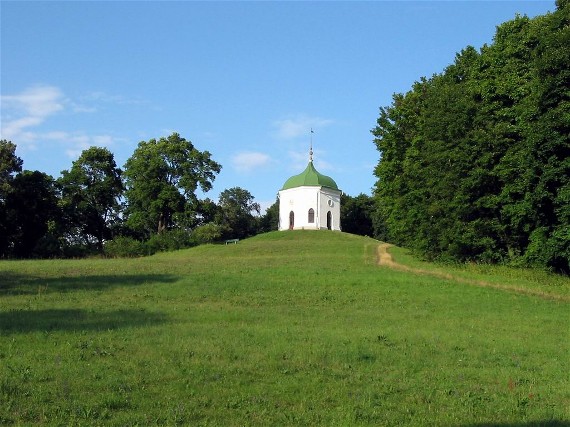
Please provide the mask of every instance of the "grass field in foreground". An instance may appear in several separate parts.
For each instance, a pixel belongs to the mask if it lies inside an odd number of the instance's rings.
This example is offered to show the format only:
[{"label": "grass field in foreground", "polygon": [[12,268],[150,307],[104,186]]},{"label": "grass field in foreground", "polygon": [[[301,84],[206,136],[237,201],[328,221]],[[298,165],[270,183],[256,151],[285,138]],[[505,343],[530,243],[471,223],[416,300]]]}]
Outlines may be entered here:
[{"label": "grass field in foreground", "polygon": [[[375,265],[376,241],[340,232],[272,232],[228,246],[206,246],[139,259],[113,259],[0,262],[0,423],[27,425],[369,425],[505,425],[565,425],[570,419],[569,345],[570,303],[385,268]],[[563,295],[570,286],[568,278],[552,278]],[[501,269],[492,278],[498,282],[513,275]],[[397,261],[414,263],[405,253],[395,250]]]}]

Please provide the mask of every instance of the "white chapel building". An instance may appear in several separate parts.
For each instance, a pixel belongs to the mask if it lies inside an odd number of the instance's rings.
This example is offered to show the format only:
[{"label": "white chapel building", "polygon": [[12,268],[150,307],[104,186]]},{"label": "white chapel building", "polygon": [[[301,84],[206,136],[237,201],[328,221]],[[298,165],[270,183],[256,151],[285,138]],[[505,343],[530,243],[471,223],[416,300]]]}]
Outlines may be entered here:
[{"label": "white chapel building", "polygon": [[311,148],[309,163],[303,172],[288,179],[279,192],[279,230],[341,230],[340,217],[340,204],[341,192],[333,179],[318,172],[314,167]]}]

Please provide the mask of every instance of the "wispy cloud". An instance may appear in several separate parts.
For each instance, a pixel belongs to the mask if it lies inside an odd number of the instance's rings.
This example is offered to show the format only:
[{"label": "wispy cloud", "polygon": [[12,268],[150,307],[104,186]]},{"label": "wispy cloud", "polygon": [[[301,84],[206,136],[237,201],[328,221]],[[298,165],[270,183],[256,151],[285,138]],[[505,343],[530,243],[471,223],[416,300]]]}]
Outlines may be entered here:
[{"label": "wispy cloud", "polygon": [[122,140],[111,135],[102,134],[96,135],[89,135],[83,132],[77,132],[73,133],[62,131],[53,131],[44,133],[38,134],[38,138],[44,141],[52,141],[57,142],[65,147],[64,151],[67,156],[72,159],[75,159],[79,157],[82,151],[92,146],[105,147],[109,147]]},{"label": "wispy cloud", "polygon": [[48,129],[49,119],[61,113],[83,113],[96,111],[96,107],[80,105],[68,98],[60,88],[49,85],[34,85],[14,95],[1,95],[2,108],[0,138],[10,140],[22,148],[29,150],[36,150],[41,142],[56,142],[64,147],[64,151],[70,158],[77,158],[81,151],[91,146],[109,146],[120,139],[108,134],[98,134],[92,135],[80,130],[69,131]]},{"label": "wispy cloud", "polygon": [[272,123],[275,130],[274,135],[281,139],[293,139],[301,136],[310,134],[311,129],[317,130],[328,126],[334,123],[334,120],[317,117],[313,117],[305,115],[296,115],[285,119],[276,120]]},{"label": "wispy cloud", "polygon": [[44,123],[47,118],[63,110],[66,101],[63,93],[59,88],[52,86],[38,85],[29,88],[18,94],[14,95],[1,95],[2,111],[1,124],[0,131],[2,139],[15,140],[29,140],[33,135],[27,130],[30,128],[36,127]]},{"label": "wispy cloud", "polygon": [[233,167],[239,172],[249,172],[256,168],[261,167],[268,165],[271,161],[271,157],[266,154],[258,152],[242,152],[233,156],[231,160]]},{"label": "wispy cloud", "polygon": [[70,102],[70,105],[73,112],[78,113],[93,113],[105,108],[105,104],[112,104],[122,106],[130,105],[134,106],[143,105],[148,105],[149,103],[142,99],[132,99],[121,95],[111,94],[101,91],[94,91],[79,97],[77,101]]},{"label": "wispy cloud", "polygon": [[93,91],[82,97],[81,96],[81,100],[88,103],[106,103],[122,105],[141,105],[148,104],[148,102],[142,99],[134,98],[128,98],[122,95],[112,94],[107,93],[102,91]]},{"label": "wispy cloud", "polygon": [[[301,152],[299,151],[289,151],[288,154],[291,160],[290,165],[291,170],[300,172],[306,167],[309,160],[309,156],[308,151]],[[330,163],[324,159],[324,151],[320,150],[315,150],[313,158],[313,162],[316,169],[321,172],[329,170],[330,171],[334,171],[335,167]]]}]

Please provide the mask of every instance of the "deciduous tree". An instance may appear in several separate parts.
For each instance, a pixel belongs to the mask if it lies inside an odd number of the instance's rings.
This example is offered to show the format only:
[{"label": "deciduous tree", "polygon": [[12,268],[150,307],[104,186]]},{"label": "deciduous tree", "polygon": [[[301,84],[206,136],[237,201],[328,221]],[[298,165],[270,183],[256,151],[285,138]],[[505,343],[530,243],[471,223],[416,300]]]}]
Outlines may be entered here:
[{"label": "deciduous tree", "polygon": [[[56,232],[58,223],[61,218],[61,211],[58,205],[57,191],[54,179],[50,176],[38,171],[23,171],[13,179],[11,190],[6,199],[6,221],[9,228],[10,249],[9,255],[18,258],[27,258],[35,256],[51,256],[58,255],[59,251]],[[55,241],[55,247],[48,253],[38,247],[41,240],[49,238]]]},{"label": "deciduous tree", "polygon": [[221,225],[224,231],[223,238],[244,238],[253,235],[257,232],[257,219],[253,214],[259,215],[260,211],[260,205],[254,201],[254,198],[249,191],[238,187],[223,190],[219,197],[219,211],[216,222]]},{"label": "deciduous tree", "polygon": [[277,199],[275,203],[274,203],[268,208],[266,210],[265,214],[260,217],[259,222],[259,232],[277,231],[279,226],[279,200]]},{"label": "deciduous tree", "polygon": [[428,257],[491,262],[523,262],[568,272],[570,267],[570,129],[568,118],[570,110],[570,18],[567,1],[558,1],[556,12],[530,19],[522,15],[499,26],[492,44],[486,45],[478,52],[469,46],[456,56],[455,61],[441,73],[419,81],[406,94],[396,94],[391,105],[382,109],[373,133],[381,158],[374,172],[378,178],[374,194],[377,207],[374,219],[379,237],[414,249]]},{"label": "deciduous tree", "polygon": [[134,153],[126,162],[124,175],[126,179],[127,224],[147,237],[154,232],[159,233],[177,226],[191,226],[197,200],[196,190],[200,189],[204,192],[209,191],[216,176],[221,171],[221,165],[212,160],[210,152],[197,150],[191,142],[183,138],[176,132],[168,137],[140,142]]},{"label": "deciduous tree", "polygon": [[104,240],[112,237],[111,227],[119,220],[120,200],[123,193],[122,172],[116,165],[113,154],[107,148],[93,147],[83,151],[78,159],[72,163],[71,169],[62,171],[62,175],[58,182],[62,190],[62,203],[69,225],[77,230],[85,242],[94,241],[98,250],[102,252]]},{"label": "deciduous tree", "polygon": [[10,238],[12,231],[7,222],[6,199],[12,188],[13,175],[22,170],[22,160],[15,155],[16,145],[7,140],[0,140],[0,257],[7,254]]},{"label": "deciduous tree", "polygon": [[362,193],[355,197],[343,194],[341,197],[341,226],[343,231],[364,236],[373,236],[374,232],[372,223],[372,219],[375,206],[373,198],[365,194]]}]

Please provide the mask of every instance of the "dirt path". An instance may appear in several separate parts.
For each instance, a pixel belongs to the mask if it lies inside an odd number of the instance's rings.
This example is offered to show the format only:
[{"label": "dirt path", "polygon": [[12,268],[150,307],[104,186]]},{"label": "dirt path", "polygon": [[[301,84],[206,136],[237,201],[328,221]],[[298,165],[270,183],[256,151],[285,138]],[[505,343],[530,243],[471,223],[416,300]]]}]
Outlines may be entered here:
[{"label": "dirt path", "polygon": [[550,294],[537,290],[530,289],[513,285],[496,284],[479,280],[468,279],[452,275],[452,274],[410,267],[396,262],[388,250],[393,245],[386,243],[380,243],[377,248],[377,264],[386,267],[401,271],[409,272],[414,274],[430,276],[448,280],[452,280],[459,283],[483,287],[488,287],[498,289],[505,290],[522,294],[537,296],[546,299],[564,301],[570,301],[570,297]]},{"label": "dirt path", "polygon": [[400,264],[396,264],[393,259],[392,255],[387,251],[392,245],[385,243],[381,243],[377,249],[378,261],[378,265],[382,265],[397,269],[411,270],[409,268]]}]

